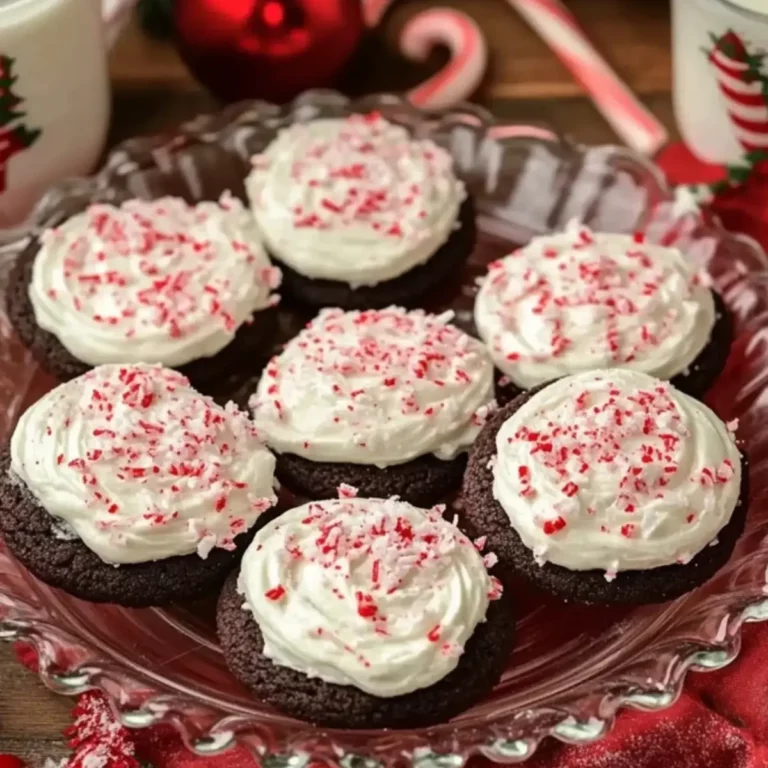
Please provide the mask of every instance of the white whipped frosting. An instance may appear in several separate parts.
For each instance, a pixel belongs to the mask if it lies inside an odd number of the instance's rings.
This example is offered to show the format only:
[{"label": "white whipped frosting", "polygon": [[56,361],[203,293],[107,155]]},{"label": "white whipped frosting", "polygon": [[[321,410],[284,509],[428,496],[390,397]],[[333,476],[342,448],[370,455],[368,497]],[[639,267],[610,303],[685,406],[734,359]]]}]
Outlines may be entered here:
[{"label": "white whipped frosting", "polygon": [[269,264],[250,212],[236,199],[225,195],[219,203],[205,202],[192,206],[178,198],[167,197],[152,201],[130,200],[119,207],[103,204],[93,205],[56,228],[44,232],[34,265],[29,294],[38,326],[54,334],[70,353],[87,364],[150,362],[174,366],[214,355],[230,343],[239,327],[250,321],[252,314],[275,302],[270,292],[280,283],[280,272]]},{"label": "white whipped frosting", "polygon": [[708,342],[716,317],[710,277],[696,268],[678,249],[646,243],[642,236],[595,233],[574,223],[565,232],[533,239],[527,246],[490,265],[475,302],[475,322],[499,369],[521,388],[529,388],[580,371],[619,367],[641,371],[667,380],[688,369]]},{"label": "white whipped frosting", "polygon": [[264,635],[264,655],[275,663],[331,683],[353,686],[378,697],[392,697],[430,686],[452,672],[477,625],[484,621],[490,600],[501,596],[501,584],[487,573],[483,558],[469,539],[441,517],[441,507],[426,511],[396,500],[347,498],[306,504],[283,514],[258,532],[243,559],[237,587]]},{"label": "white whipped frosting", "polygon": [[274,460],[246,416],[230,404],[225,410],[192,389],[184,376],[159,366],[144,365],[126,366],[101,366],[49,392],[22,415],[11,439],[11,470],[57,523],[61,521],[104,561],[113,564],[140,563],[196,553],[205,558],[212,547],[232,548],[235,536],[251,528],[261,513],[275,503],[273,487]]},{"label": "white whipped frosting", "polygon": [[403,463],[430,453],[448,461],[469,447],[483,425],[494,397],[493,364],[482,344],[450,324],[451,314],[435,315],[392,307],[378,311],[345,311],[326,308],[268,364],[250,403],[256,424],[273,450],[325,462],[348,462],[382,467]]},{"label": "white whipped frosting", "polygon": [[643,373],[615,369],[576,375],[553,383],[526,401],[502,426],[496,439],[497,455],[493,470],[493,493],[524,543],[541,562],[548,561],[573,570],[602,569],[610,576],[619,571],[646,569],[687,561],[714,540],[730,519],[740,497],[741,457],[732,432],[706,405]]},{"label": "white whipped frosting", "polygon": [[304,276],[341,281],[353,286],[372,285],[397,277],[426,261],[449,239],[465,196],[464,184],[454,176],[451,154],[430,140],[414,140],[404,128],[388,122],[376,114],[372,114],[294,124],[282,130],[264,153],[253,158],[254,169],[245,182],[253,210],[266,244],[274,256]]}]

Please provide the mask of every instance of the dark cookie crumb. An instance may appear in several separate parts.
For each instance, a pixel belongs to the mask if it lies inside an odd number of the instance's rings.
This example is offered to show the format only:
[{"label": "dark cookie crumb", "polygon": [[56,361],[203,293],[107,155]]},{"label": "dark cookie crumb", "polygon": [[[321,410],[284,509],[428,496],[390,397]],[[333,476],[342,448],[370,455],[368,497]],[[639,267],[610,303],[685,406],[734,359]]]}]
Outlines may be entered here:
[{"label": "dark cookie crumb", "polygon": [[452,460],[442,460],[431,454],[422,456],[402,464],[381,468],[370,465],[346,463],[315,462],[293,454],[277,454],[276,475],[285,486],[297,495],[313,500],[337,498],[339,485],[345,483],[358,489],[359,496],[373,498],[388,498],[396,496],[418,507],[430,507],[442,501],[449,494],[460,487],[467,459],[464,453]]},{"label": "dark cookie crumb", "polygon": [[[267,362],[277,329],[277,311],[271,307],[254,314],[252,323],[241,325],[231,343],[213,357],[197,359],[177,368],[200,391],[226,401],[228,393],[235,390],[243,378],[259,372]],[[28,291],[31,282],[34,262],[40,244],[35,241],[22,252],[11,270],[6,296],[6,310],[12,325],[21,340],[41,366],[60,381],[68,381],[81,375],[94,367],[73,356],[53,334],[40,328],[37,324]]]},{"label": "dark cookie crumb", "polygon": [[114,603],[129,607],[160,606],[175,602],[199,599],[219,589],[227,576],[238,563],[241,555],[253,535],[253,531],[238,538],[236,551],[213,549],[205,560],[194,554],[151,562],[114,566],[104,562],[78,538],[57,536],[55,519],[44,510],[22,483],[9,472],[10,454],[7,448],[0,455],[0,532],[13,555],[39,579],[81,599],[99,603]]},{"label": "dark cookie crumb", "polygon": [[505,589],[501,599],[490,603],[486,622],[478,625],[455,669],[444,678],[430,687],[392,698],[378,698],[353,687],[327,683],[273,663],[263,656],[263,636],[252,614],[243,608],[243,599],[237,592],[237,578],[234,573],[226,582],[218,604],[217,622],[219,637],[227,664],[234,675],[261,699],[291,716],[320,725],[347,728],[414,728],[428,726],[448,720],[476,703],[499,681],[512,648],[514,629],[511,601]]},{"label": "dark cookie crumb", "polygon": [[271,261],[280,267],[283,274],[282,291],[285,296],[314,307],[339,307],[343,309],[375,309],[395,305],[408,308],[417,307],[424,296],[459,273],[463,264],[469,257],[474,247],[476,236],[475,211],[471,198],[467,198],[460,209],[458,219],[460,226],[451,235],[446,243],[432,255],[428,261],[393,279],[371,286],[352,287],[348,284],[340,281],[310,278],[302,275],[270,254]]},{"label": "dark cookie crumb", "polygon": [[539,390],[543,387],[522,394],[491,417],[473,446],[463,484],[464,510],[460,517],[461,526],[472,538],[482,535],[487,537],[487,548],[498,556],[502,568],[511,570],[548,592],[563,599],[586,603],[642,604],[663,602],[681,596],[707,581],[727,562],[745,525],[749,502],[749,476],[747,458],[742,456],[742,479],[739,503],[730,521],[719,533],[716,544],[707,546],[685,565],[669,565],[641,571],[620,571],[614,580],[607,581],[603,570],[575,571],[550,563],[539,566],[510,523],[508,516],[493,495],[493,474],[489,463],[496,455],[496,436],[504,422]]}]

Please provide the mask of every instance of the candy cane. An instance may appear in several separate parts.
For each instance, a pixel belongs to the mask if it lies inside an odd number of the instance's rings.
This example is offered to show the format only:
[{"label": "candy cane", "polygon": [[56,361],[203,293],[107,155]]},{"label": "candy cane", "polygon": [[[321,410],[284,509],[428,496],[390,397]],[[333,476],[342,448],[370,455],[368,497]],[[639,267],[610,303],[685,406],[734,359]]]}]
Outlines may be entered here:
[{"label": "candy cane", "polygon": [[409,98],[415,106],[437,109],[448,107],[466,98],[476,90],[486,69],[488,56],[485,40],[476,24],[464,13],[443,9],[435,9],[423,12],[412,18],[403,31],[400,40],[401,49],[405,55],[414,60],[424,60],[435,43],[441,43],[447,46],[451,52],[451,60],[442,70],[409,92]]},{"label": "candy cane", "polygon": [[573,15],[557,0],[508,0],[511,6],[519,12],[553,50],[558,57],[591,97],[602,114],[629,147],[645,154],[655,154],[668,139],[665,128],[637,99],[590,43],[579,27]]},{"label": "candy cane", "polygon": [[[442,44],[449,48],[451,55],[449,63],[439,72],[409,92],[408,97],[413,104],[422,108],[439,109],[448,107],[470,96],[478,86],[486,69],[488,57],[487,47],[481,31],[472,19],[462,12],[441,8],[436,8],[419,13],[411,19],[401,33],[399,44],[401,52],[410,59],[420,61],[425,59],[436,44]],[[363,0],[363,13],[367,26],[377,25],[393,0]]]}]

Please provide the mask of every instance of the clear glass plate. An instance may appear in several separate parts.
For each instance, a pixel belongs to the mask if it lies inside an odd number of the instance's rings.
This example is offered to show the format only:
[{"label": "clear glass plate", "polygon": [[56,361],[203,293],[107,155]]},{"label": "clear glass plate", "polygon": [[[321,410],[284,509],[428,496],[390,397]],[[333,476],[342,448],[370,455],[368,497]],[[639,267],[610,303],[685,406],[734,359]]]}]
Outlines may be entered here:
[{"label": "clear glass plate", "polygon": [[[670,604],[630,609],[587,608],[554,602],[518,584],[518,643],[502,682],[484,702],[449,723],[428,729],[398,732],[323,730],[284,717],[252,698],[227,672],[213,632],[213,602],[158,610],[136,610],[86,604],[37,582],[11,558],[0,540],[0,637],[29,639],[40,654],[40,678],[55,691],[72,694],[94,686],[105,692],[122,721],[137,728],[165,720],[176,725],[191,748],[205,755],[220,751],[239,740],[269,765],[302,765],[309,760],[352,768],[397,764],[459,768],[473,754],[508,763],[526,760],[547,734],[571,743],[585,743],[604,736],[621,706],[656,709],[672,704],[689,669],[721,668],[738,654],[742,621],[768,619],[767,545],[768,431],[768,262],[755,242],[729,234],[675,200],[657,170],[644,159],[618,147],[579,148],[544,129],[495,124],[486,112],[470,105],[428,118],[395,96],[378,96],[351,104],[339,94],[314,91],[284,109],[257,102],[235,106],[218,115],[201,117],[169,135],[131,140],[113,151],[97,177],[65,183],[46,196],[35,214],[36,226],[55,224],[92,201],[177,194],[193,199],[217,197],[225,188],[242,195],[249,156],[263,148],[281,126],[290,121],[374,109],[449,147],[477,202],[480,238],[471,262],[449,292],[444,289],[426,303],[431,308],[454,307],[458,321],[470,329],[474,281],[486,263],[537,234],[556,230],[576,216],[599,230],[628,232],[642,228],[652,240],[677,243],[694,259],[708,266],[737,320],[737,335],[728,367],[710,401],[724,419],[737,418],[751,461],[753,495],[747,528],[729,564],[709,584]],[[54,384],[36,366],[0,316],[0,433],[7,437],[21,409]],[[2,250],[1,280],[25,244],[17,243]],[[301,319],[282,313],[283,334],[289,335]]]}]

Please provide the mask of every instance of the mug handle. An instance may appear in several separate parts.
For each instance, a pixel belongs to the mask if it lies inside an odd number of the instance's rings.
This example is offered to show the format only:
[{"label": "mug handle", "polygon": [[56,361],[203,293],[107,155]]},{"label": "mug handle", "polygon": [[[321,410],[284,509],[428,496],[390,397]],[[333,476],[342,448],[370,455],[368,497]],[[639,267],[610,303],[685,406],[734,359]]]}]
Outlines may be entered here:
[{"label": "mug handle", "polygon": [[109,47],[113,45],[123,27],[127,21],[133,8],[136,4],[138,0],[102,0],[102,13],[105,29],[107,42]]}]

